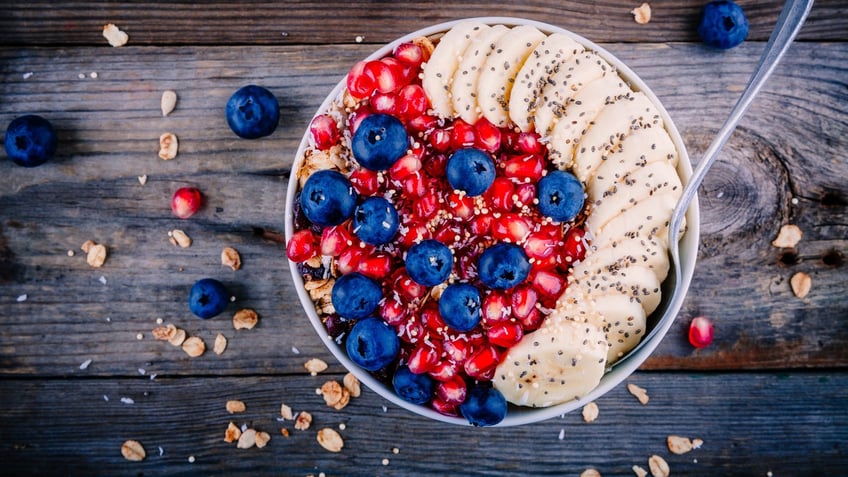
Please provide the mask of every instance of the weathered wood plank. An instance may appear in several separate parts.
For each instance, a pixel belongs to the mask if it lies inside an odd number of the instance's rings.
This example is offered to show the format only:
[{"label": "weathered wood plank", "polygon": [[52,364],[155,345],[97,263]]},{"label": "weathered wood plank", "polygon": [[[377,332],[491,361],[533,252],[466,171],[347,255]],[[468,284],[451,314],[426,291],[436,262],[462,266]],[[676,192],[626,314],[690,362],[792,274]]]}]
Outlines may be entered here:
[{"label": "weathered wood plank", "polygon": [[[120,3],[97,1],[56,2],[38,0],[25,2],[3,2],[0,6],[0,45],[107,45],[101,34],[104,23],[115,23],[130,35],[130,43],[136,45],[295,44],[354,43],[359,36],[369,43],[383,43],[432,24],[458,19],[481,16],[514,16],[556,24],[599,42],[643,42],[698,41],[696,28],[703,2],[683,0],[657,0],[650,2],[653,14],[648,25],[636,24],[630,11],[639,3],[621,1],[600,3],[584,0],[565,3],[547,1],[491,3],[479,2],[429,2],[411,1],[393,2],[390,6],[382,2],[247,1],[237,3],[217,1],[198,3],[182,1],[163,3],[149,2]],[[848,3],[844,0],[818,1],[800,35],[801,39],[824,41],[846,41],[845,17],[848,12]],[[762,0],[742,2],[751,25],[749,39],[762,41],[768,38],[781,8],[781,3]]]},{"label": "weathered wood plank", "polygon": [[[34,169],[17,168],[7,161],[0,162],[0,308],[0,373],[18,375],[72,375],[84,359],[94,359],[87,375],[133,375],[140,366],[165,375],[297,372],[305,358],[291,353],[291,347],[330,359],[300,311],[280,245],[262,238],[257,231],[282,231],[285,187],[297,143],[317,105],[352,63],[372,50],[371,45],[326,48],[305,46],[203,48],[88,48],[0,49],[0,123],[30,111],[48,116],[59,129],[61,152],[57,162]],[[745,119],[702,189],[703,232],[699,266],[680,318],[646,367],[656,369],[708,369],[808,367],[838,367],[848,365],[848,303],[845,299],[848,223],[845,152],[848,148],[848,91],[845,87],[848,46],[821,42],[811,56],[806,45],[795,45]],[[710,53],[698,45],[604,45],[624,60],[655,89],[682,132],[693,159],[705,149],[753,68],[761,46],[750,42],[727,54]],[[251,81],[270,87],[283,103],[283,121],[274,136],[256,141],[238,140],[227,128],[221,109],[233,90]],[[190,283],[203,276],[219,277],[232,286],[241,306],[253,307],[264,317],[258,329],[235,333],[226,316],[203,322],[190,317],[185,302]],[[217,331],[232,338],[231,349],[222,357],[208,355],[195,362],[169,345],[149,339],[157,316],[202,336],[210,346]],[[208,207],[189,221],[174,219],[167,207],[172,191],[185,184],[198,185],[208,198]],[[684,337],[688,319],[701,314],[714,317],[718,339],[713,347],[694,353]],[[89,269],[80,253],[71,258],[65,254],[89,238],[109,245],[111,256],[102,270]],[[806,233],[794,256],[769,245],[783,223],[797,223]],[[179,158],[165,163],[156,157],[159,133],[174,131],[182,143]],[[787,281],[796,270],[813,276],[813,291],[804,301],[793,297]],[[234,273],[220,266],[218,256],[223,245],[235,245],[244,255],[244,269]],[[176,112],[163,119],[158,107],[161,90],[173,88],[181,95]],[[167,230],[182,228],[196,241],[189,250],[176,249],[167,242]],[[146,187],[136,181],[141,173],[150,176]]]},{"label": "weathered wood plank", "polygon": [[[648,469],[647,460],[653,453],[666,459],[674,475],[839,475],[848,463],[844,442],[848,437],[848,414],[844,405],[848,395],[848,378],[844,374],[816,373],[768,374],[701,374],[640,372],[628,380],[647,389],[651,401],[644,407],[621,385],[597,401],[601,416],[587,425],[578,412],[536,424],[506,429],[477,429],[435,423],[393,406],[367,390],[342,411],[331,410],[313,391],[327,379],[339,379],[338,375],[224,378],[142,379],[0,380],[0,458],[8,475],[147,475],[252,474],[315,475],[451,475],[462,469],[462,475],[575,475],[592,466],[605,475],[632,475],[633,464]],[[240,450],[222,440],[229,421],[250,426],[273,436],[267,448]],[[294,430],[291,422],[277,422],[281,403],[313,414],[313,426],[307,431]],[[322,450],[315,440],[317,430],[326,426],[339,430],[346,444],[339,455]],[[665,443],[670,434],[703,439],[703,447],[684,455],[671,455]],[[119,448],[126,438],[140,440],[149,456],[140,464],[122,460]],[[231,415],[224,410],[227,399],[239,399],[246,403],[246,413]],[[279,433],[283,426],[292,433],[287,439]],[[135,404],[122,404],[121,397],[131,398]]]}]

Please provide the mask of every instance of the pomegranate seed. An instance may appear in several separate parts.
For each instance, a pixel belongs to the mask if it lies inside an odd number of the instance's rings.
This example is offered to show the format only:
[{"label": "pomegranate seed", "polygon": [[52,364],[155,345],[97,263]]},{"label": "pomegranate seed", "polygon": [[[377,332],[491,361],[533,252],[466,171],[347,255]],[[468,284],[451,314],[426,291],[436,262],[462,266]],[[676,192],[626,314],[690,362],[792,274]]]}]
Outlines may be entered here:
[{"label": "pomegranate seed", "polygon": [[188,218],[195,214],[202,206],[203,202],[203,196],[197,188],[189,187],[183,187],[174,192],[171,202],[171,207],[173,214],[182,219]]},{"label": "pomegranate seed", "polygon": [[349,115],[348,120],[348,126],[352,134],[357,130],[361,122],[372,113],[364,106],[362,106]]},{"label": "pomegranate seed", "polygon": [[495,218],[490,215],[476,215],[471,220],[468,227],[470,232],[474,235],[480,237],[488,236]]},{"label": "pomegranate seed", "polygon": [[504,176],[515,179],[521,183],[533,181],[535,182],[542,178],[544,167],[544,156],[536,154],[525,154],[527,155],[515,156],[504,162]]},{"label": "pomegranate seed", "polygon": [[563,226],[561,223],[549,222],[545,222],[537,224],[536,229],[537,232],[543,235],[558,239],[563,239],[562,230],[563,232]]},{"label": "pomegranate seed", "polygon": [[474,127],[461,119],[457,119],[453,124],[453,128],[451,132],[451,137],[450,144],[453,149],[458,149],[475,146],[476,138],[476,133]]},{"label": "pomegranate seed", "polygon": [[442,360],[435,365],[428,373],[430,376],[439,381],[447,381],[459,374],[457,365],[455,362],[448,360]]},{"label": "pomegranate seed", "polygon": [[451,141],[451,131],[444,129],[434,129],[428,138],[428,141],[435,151],[443,153],[448,151],[450,149]]},{"label": "pomegranate seed", "polygon": [[374,60],[376,61],[368,61],[365,66],[365,74],[374,78],[374,89],[382,93],[391,93],[396,91],[399,87],[401,73],[400,69],[394,69],[386,63],[382,61]]},{"label": "pomegranate seed", "polygon": [[441,242],[446,245],[450,246],[457,242],[457,238],[461,239],[461,231],[459,226],[455,224],[443,226],[436,232],[435,239]]},{"label": "pomegranate seed", "polygon": [[543,232],[538,231],[536,232],[531,232],[527,237],[524,243],[524,249],[528,257],[540,260],[553,256],[558,249],[559,243],[556,239]]},{"label": "pomegranate seed", "polygon": [[347,78],[347,88],[352,96],[358,99],[366,98],[373,93],[375,86],[375,78],[370,72],[366,70],[367,61],[360,61],[353,66],[349,72]]},{"label": "pomegranate seed", "polygon": [[476,133],[476,147],[492,153],[497,152],[501,145],[501,130],[486,119],[482,117],[474,126]]},{"label": "pomegranate seed", "polygon": [[357,269],[358,272],[373,279],[379,280],[389,276],[392,270],[392,258],[387,254],[383,252],[378,252],[373,255],[365,258],[359,262]]},{"label": "pomegranate seed", "polygon": [[523,205],[531,205],[536,197],[537,190],[535,184],[525,183],[517,186],[516,189],[517,202]]},{"label": "pomegranate seed", "polygon": [[529,332],[534,331],[540,327],[545,317],[540,313],[538,309],[534,308],[527,317],[520,319],[519,320],[523,327],[525,332]]},{"label": "pomegranate seed", "polygon": [[465,380],[458,376],[449,380],[440,382],[436,387],[435,394],[439,399],[448,404],[458,405],[463,403],[466,399],[467,387]]},{"label": "pomegranate seed", "polygon": [[533,274],[532,279],[533,288],[546,298],[557,298],[565,291],[566,285],[565,279],[557,273],[549,270],[538,270]]},{"label": "pomegranate seed", "polygon": [[306,229],[295,232],[287,244],[286,251],[288,258],[294,262],[300,263],[310,259],[318,254],[319,249],[318,241],[314,234],[309,229]]},{"label": "pomegranate seed", "polygon": [[407,154],[398,159],[395,163],[389,170],[390,177],[394,180],[401,180],[412,174],[418,172],[422,166],[421,160],[415,154]]},{"label": "pomegranate seed", "polygon": [[421,47],[413,43],[404,43],[399,45],[394,51],[393,56],[401,62],[418,69],[424,60],[424,52]]},{"label": "pomegranate seed", "polygon": [[425,330],[419,321],[412,319],[408,319],[407,321],[397,327],[399,338],[406,343],[412,344],[416,344],[423,340],[425,336]]},{"label": "pomegranate seed", "polygon": [[495,325],[487,331],[487,337],[490,343],[497,346],[508,348],[518,343],[523,338],[523,328],[520,323],[510,322],[506,322]]},{"label": "pomegranate seed", "polygon": [[530,285],[524,284],[519,284],[513,290],[511,296],[511,309],[513,314],[516,318],[523,319],[528,317],[532,312],[536,310],[536,304],[538,300],[538,294]]},{"label": "pomegranate seed", "polygon": [[401,297],[409,301],[416,300],[424,296],[427,292],[427,288],[419,284],[410,278],[404,267],[397,269],[394,275],[394,284],[393,289],[399,293]]},{"label": "pomegranate seed", "polygon": [[407,121],[408,128],[411,132],[418,133],[425,133],[432,130],[438,126],[439,118],[429,115],[423,114]]},{"label": "pomegranate seed", "polygon": [[325,227],[322,233],[320,244],[321,255],[337,257],[347,248],[353,243],[353,235],[348,228],[348,223],[344,223],[336,226]]},{"label": "pomegranate seed", "polygon": [[364,168],[358,168],[351,173],[349,180],[359,195],[366,196],[370,196],[376,194],[379,189],[378,173]]},{"label": "pomegranate seed", "polygon": [[414,68],[392,57],[384,57],[380,61],[389,66],[393,74],[398,81],[398,84],[396,90],[411,83],[417,76],[418,71]]},{"label": "pomegranate seed", "polygon": [[471,244],[469,245],[455,250],[454,255],[457,259],[457,272],[461,280],[470,280],[477,277],[477,264],[480,252],[478,244]]},{"label": "pomegranate seed", "polygon": [[389,93],[376,93],[371,96],[370,103],[371,109],[376,113],[395,115],[398,109],[398,98],[395,94]]},{"label": "pomegranate seed", "polygon": [[408,313],[408,308],[399,298],[395,297],[395,298],[386,299],[380,307],[379,313],[382,319],[388,324],[392,326],[397,326],[401,324],[406,320]]},{"label": "pomegranate seed", "polygon": [[342,274],[347,274],[353,272],[358,271],[360,262],[366,258],[369,253],[367,249],[354,244],[353,246],[349,247],[340,253],[336,263],[338,270]]},{"label": "pomegranate seed", "polygon": [[426,373],[433,369],[438,362],[439,356],[441,352],[432,346],[429,345],[422,340],[419,343],[411,353],[408,359],[408,364],[410,371],[416,374],[421,374]]},{"label": "pomegranate seed", "polygon": [[321,150],[327,150],[339,142],[339,131],[335,120],[325,114],[316,116],[311,122],[309,128],[315,147]]},{"label": "pomegranate seed", "polygon": [[432,234],[425,224],[418,222],[412,222],[401,228],[399,239],[400,244],[406,248],[410,247],[414,244],[426,239],[432,238]]},{"label": "pomegranate seed", "polygon": [[511,130],[506,130],[502,132],[501,141],[501,149],[506,150],[512,151],[516,151],[516,146],[518,139],[519,134]]},{"label": "pomegranate seed", "polygon": [[696,348],[704,348],[708,346],[712,343],[714,334],[714,327],[710,319],[706,317],[700,316],[699,317],[693,318],[690,324],[688,335],[690,344]]},{"label": "pomegranate seed", "polygon": [[420,313],[420,319],[425,328],[429,330],[435,334],[439,334],[444,332],[446,328],[446,325],[441,316],[439,311],[437,302],[429,301],[423,308]]},{"label": "pomegranate seed", "polygon": [[462,334],[458,337],[449,339],[444,341],[443,347],[446,354],[454,363],[461,364],[465,362],[469,355],[470,345],[467,339]]},{"label": "pomegranate seed", "polygon": [[494,346],[486,345],[473,354],[464,364],[464,368],[468,376],[480,380],[491,380],[494,376],[495,370],[499,362],[500,354]]},{"label": "pomegranate seed", "polygon": [[489,189],[485,192],[484,196],[488,203],[492,205],[496,209],[507,212],[511,210],[514,206],[515,186],[512,181],[504,177],[496,177]]},{"label": "pomegranate seed", "polygon": [[543,152],[544,146],[539,140],[539,135],[535,133],[523,132],[518,134],[515,145],[517,151],[527,154],[538,154]]},{"label": "pomegranate seed", "polygon": [[448,196],[447,203],[448,208],[456,218],[465,219],[471,217],[474,211],[474,199],[464,194],[460,194],[453,190]]},{"label": "pomegranate seed", "polygon": [[430,177],[437,178],[443,178],[446,174],[446,168],[448,157],[444,154],[433,154],[424,161],[424,170]]},{"label": "pomegranate seed", "polygon": [[421,173],[414,173],[404,179],[402,188],[404,193],[409,197],[419,197],[427,192],[427,182]]},{"label": "pomegranate seed", "polygon": [[435,410],[441,414],[449,416],[458,416],[457,408],[456,405],[447,403],[436,397],[437,398],[433,398],[430,404],[433,408]]},{"label": "pomegranate seed", "polygon": [[569,266],[584,259],[585,258],[586,248],[584,241],[585,231],[581,228],[571,228],[565,235],[562,248],[562,258],[561,263],[566,266]]},{"label": "pomegranate seed", "polygon": [[495,219],[492,225],[492,237],[498,240],[508,240],[515,243],[521,242],[532,231],[532,226],[528,219],[516,213],[503,213],[500,217]]},{"label": "pomegranate seed", "polygon": [[414,217],[418,219],[429,219],[439,210],[439,203],[437,194],[433,190],[429,190],[413,203],[413,209]]},{"label": "pomegranate seed", "polygon": [[531,265],[531,272],[544,271],[548,271],[553,269],[560,265],[561,265],[561,255],[555,254],[545,258],[534,259]]},{"label": "pomegranate seed", "polygon": [[481,305],[482,319],[483,325],[491,327],[508,321],[511,317],[510,302],[502,292],[496,291],[491,291],[483,300]]},{"label": "pomegranate seed", "polygon": [[398,93],[398,104],[397,111],[399,116],[404,119],[408,119],[418,117],[425,113],[428,107],[428,100],[423,88],[420,85],[412,84],[402,87]]}]

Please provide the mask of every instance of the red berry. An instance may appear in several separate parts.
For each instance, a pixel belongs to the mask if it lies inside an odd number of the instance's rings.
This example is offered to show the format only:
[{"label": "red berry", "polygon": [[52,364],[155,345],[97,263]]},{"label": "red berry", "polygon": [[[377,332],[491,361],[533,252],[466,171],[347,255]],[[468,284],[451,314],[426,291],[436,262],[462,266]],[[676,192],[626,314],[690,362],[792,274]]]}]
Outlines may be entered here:
[{"label": "red berry", "polygon": [[195,214],[201,207],[203,203],[203,198],[200,192],[197,188],[189,187],[185,187],[177,190],[174,194],[171,201],[171,209],[176,216],[182,219],[188,218]]},{"label": "red berry", "polygon": [[439,209],[438,195],[433,190],[429,190],[413,203],[413,212],[414,218],[422,220],[430,219]]},{"label": "red berry", "polygon": [[484,380],[491,380],[494,376],[495,370],[499,362],[500,354],[494,346],[489,345],[485,345],[475,353],[465,362],[464,367],[467,375],[475,379]]},{"label": "red berry", "polygon": [[523,205],[531,205],[536,197],[536,185],[529,183],[525,183],[517,186],[516,189],[517,202]]},{"label": "red berry", "polygon": [[411,353],[408,359],[408,364],[410,371],[416,374],[421,374],[426,373],[433,369],[438,362],[441,350],[423,340],[422,339]]},{"label": "red berry", "polygon": [[316,148],[323,150],[327,150],[339,142],[339,131],[335,120],[325,114],[316,116],[311,122],[309,129]]},{"label": "red berry", "polygon": [[485,237],[489,235],[494,219],[491,215],[477,215],[473,217],[468,226],[469,232],[478,237]]},{"label": "red berry", "polygon": [[401,180],[419,171],[422,167],[422,162],[415,154],[406,154],[396,161],[389,170],[390,177],[394,180]]},{"label": "red berry", "polygon": [[415,68],[418,68],[424,60],[424,52],[421,47],[413,43],[405,43],[398,45],[393,54],[395,58],[404,63]]},{"label": "red berry", "polygon": [[408,308],[397,296],[396,298],[386,299],[380,307],[379,312],[382,319],[388,324],[393,326],[397,326],[401,324],[406,320],[408,312]]},{"label": "red berry", "polygon": [[531,315],[532,312],[536,310],[536,304],[538,300],[538,293],[529,285],[526,284],[516,285],[511,294],[511,307],[513,315],[517,318],[522,319],[526,318]]},{"label": "red berry", "polygon": [[447,381],[459,374],[457,364],[453,361],[445,359],[438,362],[428,373],[430,376],[439,381]]},{"label": "red berry", "polygon": [[515,147],[518,151],[527,154],[538,154],[544,151],[544,145],[539,141],[539,137],[537,133],[521,132],[516,139]]},{"label": "red berry", "polygon": [[451,144],[451,131],[444,129],[434,129],[428,138],[428,141],[435,151],[443,153],[449,151]]},{"label": "red berry", "polygon": [[439,241],[448,246],[450,246],[461,239],[461,231],[459,225],[454,224],[444,226],[437,230],[434,238]]},{"label": "red berry", "polygon": [[536,270],[532,277],[533,288],[545,297],[554,299],[559,297],[565,290],[566,286],[566,281],[561,275],[553,271],[547,270]]},{"label": "red berry", "polygon": [[336,265],[340,274],[347,274],[353,272],[358,271],[360,262],[370,253],[366,248],[359,247],[356,243],[343,251],[341,253],[336,261]]},{"label": "red berry", "polygon": [[348,74],[346,83],[348,90],[352,96],[358,99],[362,99],[368,97],[373,93],[375,86],[375,79],[373,75],[365,69],[368,62],[364,61],[360,61],[352,67]]},{"label": "red berry", "polygon": [[485,199],[497,210],[508,212],[513,209],[515,196],[515,186],[512,181],[504,177],[496,177],[492,184],[484,194]]},{"label": "red berry", "polygon": [[471,217],[474,212],[474,199],[464,194],[460,194],[453,190],[448,196],[447,203],[448,211],[449,209],[455,218],[465,219]]},{"label": "red berry", "polygon": [[387,254],[383,252],[378,252],[370,256],[365,258],[359,262],[357,269],[358,272],[371,278],[376,280],[380,280],[390,275],[392,270],[392,258]]},{"label": "red berry", "polygon": [[530,332],[535,330],[539,328],[544,320],[544,316],[540,312],[538,309],[534,308],[527,317],[523,318],[519,320],[523,327],[525,332]]},{"label": "red berry", "polygon": [[425,177],[420,173],[414,173],[404,179],[402,189],[404,194],[408,197],[419,197],[428,191]]},{"label": "red berry", "polygon": [[434,410],[435,410],[441,414],[449,416],[457,416],[458,414],[456,405],[447,403],[436,397],[430,403]]},{"label": "red berry", "polygon": [[458,364],[464,363],[468,357],[471,347],[467,339],[464,335],[458,335],[460,336],[445,340],[443,344],[443,347],[446,354],[452,361]]},{"label": "red berry", "polygon": [[487,337],[490,343],[500,347],[508,348],[518,343],[523,336],[523,326],[519,323],[511,322],[507,322],[498,324],[494,326],[487,331]]},{"label": "red berry", "polygon": [[461,119],[457,119],[453,124],[453,128],[451,132],[451,146],[454,150],[474,146],[476,139],[476,133],[474,127]]},{"label": "red berry", "polygon": [[543,232],[537,232],[531,232],[527,237],[524,243],[524,250],[528,257],[538,260],[544,259],[553,256],[558,249],[559,245],[558,240]]},{"label": "red berry", "polygon": [[532,229],[532,225],[528,219],[517,213],[503,213],[501,216],[495,219],[492,226],[492,237],[498,240],[509,241],[516,243],[520,242],[525,239]]},{"label": "red berry", "polygon": [[420,319],[425,328],[437,335],[443,333],[446,329],[446,325],[442,318],[438,308],[437,302],[433,301],[429,301],[423,308],[420,313]]},{"label": "red berry", "polygon": [[497,152],[501,145],[501,130],[486,119],[482,118],[473,126],[476,130],[476,147],[492,153]]},{"label": "red berry", "polygon": [[442,401],[448,404],[458,405],[463,403],[466,399],[467,387],[465,380],[457,376],[449,380],[438,383],[434,394]]},{"label": "red berry", "polygon": [[353,244],[353,234],[349,231],[347,222],[336,226],[324,227],[320,242],[320,249],[322,255],[337,257],[346,249]]},{"label": "red berry", "polygon": [[425,330],[419,321],[412,319],[408,319],[407,321],[397,327],[398,335],[399,338],[406,343],[412,344],[416,344],[424,338],[425,334]]},{"label": "red berry", "polygon": [[515,179],[520,183],[536,182],[541,179],[544,169],[544,156],[537,154],[524,154],[526,155],[514,156],[505,161],[504,166],[504,176]]},{"label": "red berry", "polygon": [[432,238],[432,234],[425,224],[420,222],[411,222],[401,227],[399,231],[399,240],[400,244],[407,248],[411,247],[414,244],[426,239]]},{"label": "red berry", "polygon": [[570,266],[574,263],[582,260],[585,258],[586,250],[586,245],[584,240],[585,232],[582,228],[571,228],[565,235],[562,248],[562,258],[561,263],[566,266]]},{"label": "red berry", "polygon": [[446,167],[448,159],[445,154],[438,153],[430,155],[423,161],[425,171],[430,177],[437,178],[442,178],[446,176]]},{"label": "red berry", "polygon": [[511,303],[503,292],[495,291],[491,291],[483,300],[481,304],[482,321],[483,327],[491,327],[508,321],[512,317],[510,307]]},{"label": "red berry", "polygon": [[393,57],[384,57],[380,61],[389,66],[398,83],[395,90],[402,88],[400,87],[410,84],[416,77],[418,72],[416,68],[406,64]]},{"label": "red berry", "polygon": [[295,262],[300,263],[310,259],[318,254],[319,249],[318,241],[314,234],[308,228],[294,233],[286,246],[286,253],[289,259]]},{"label": "red berry", "polygon": [[411,132],[418,133],[425,133],[437,127],[439,119],[436,117],[424,114],[408,120],[407,123],[408,128]]},{"label": "red berry", "polygon": [[393,289],[399,293],[401,297],[409,301],[416,300],[423,297],[427,292],[427,288],[419,284],[410,278],[404,266],[397,270],[394,275]]},{"label": "red berry", "polygon": [[373,112],[384,114],[395,115],[398,107],[398,99],[396,95],[392,93],[376,93],[370,97],[370,105]]},{"label": "red berry", "polygon": [[351,173],[349,180],[359,195],[366,196],[370,196],[376,194],[379,189],[378,173],[364,168],[358,168]]},{"label": "red berry", "polygon": [[408,119],[418,117],[425,113],[428,107],[428,100],[423,88],[420,85],[413,84],[402,87],[398,93],[398,97],[397,112],[401,118]]},{"label": "red berry", "polygon": [[400,86],[400,79],[402,73],[399,68],[393,68],[384,61],[374,60],[366,63],[364,72],[374,78],[374,89],[379,92],[384,93],[391,93],[397,91]]},{"label": "red berry", "polygon": [[696,348],[704,348],[708,346],[712,343],[714,334],[714,327],[711,321],[705,317],[701,316],[699,317],[693,318],[690,324],[688,336],[690,344]]}]

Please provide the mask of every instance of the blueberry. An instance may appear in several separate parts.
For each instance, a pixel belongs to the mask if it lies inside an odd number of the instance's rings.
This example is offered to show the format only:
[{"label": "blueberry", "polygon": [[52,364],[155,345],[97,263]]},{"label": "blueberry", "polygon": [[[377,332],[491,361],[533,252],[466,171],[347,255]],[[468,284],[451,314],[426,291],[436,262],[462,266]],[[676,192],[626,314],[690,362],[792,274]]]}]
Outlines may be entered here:
[{"label": "blueberry", "polygon": [[371,315],[378,308],[378,303],[382,298],[382,290],[380,285],[375,281],[357,272],[353,272],[338,278],[334,283],[331,294],[332,303],[338,314],[347,319],[360,319]]},{"label": "blueberry", "polygon": [[452,154],[447,163],[447,179],[453,189],[464,191],[469,196],[473,197],[483,194],[492,184],[496,175],[496,171],[494,163],[488,154],[481,150],[473,148],[466,148],[458,150]]},{"label": "blueberry", "polygon": [[216,279],[206,278],[197,281],[193,286],[190,292],[189,301],[189,307],[192,313],[202,319],[207,319],[219,314],[226,308],[229,302],[229,293],[224,285]]},{"label": "blueberry", "polygon": [[349,180],[339,172],[330,170],[322,170],[314,173],[308,178],[301,192],[301,207],[306,218],[313,223],[322,226],[329,226],[338,225],[351,217],[356,207],[357,195]]},{"label": "blueberry", "polygon": [[584,202],[584,191],[580,182],[575,176],[567,172],[557,170],[550,172],[541,179],[538,184],[538,207],[542,214],[559,222],[567,222],[573,219],[582,209]]},{"label": "blueberry", "polygon": [[254,85],[247,85],[236,91],[228,100],[225,111],[228,124],[234,133],[242,138],[253,139],[267,136],[274,132],[278,124],[280,115],[278,102],[275,96],[268,90],[262,87]]},{"label": "blueberry", "polygon": [[449,248],[437,240],[428,239],[420,242],[409,248],[405,261],[406,269],[410,277],[417,283],[423,286],[435,286],[447,280],[452,269],[453,257]]},{"label": "blueberry", "polygon": [[409,144],[407,132],[400,120],[387,114],[372,114],[363,119],[357,128],[352,139],[352,152],[358,163],[367,169],[377,171],[389,169],[399,158],[406,154]]},{"label": "blueberry", "polygon": [[746,39],[749,29],[749,23],[741,7],[732,1],[727,0],[711,1],[705,5],[697,31],[703,42],[710,46],[721,49],[728,49],[739,45]]},{"label": "blueberry", "polygon": [[432,398],[435,388],[435,382],[427,373],[417,374],[413,373],[407,366],[402,366],[397,369],[392,380],[393,386],[397,395],[406,401],[416,404],[423,404],[427,402]]},{"label": "blueberry", "polygon": [[479,384],[469,388],[466,400],[460,407],[461,414],[474,426],[491,426],[499,423],[505,418],[507,411],[507,404],[503,395],[489,384]]},{"label": "blueberry", "polygon": [[353,216],[353,232],[364,242],[374,245],[380,245],[390,242],[396,235],[399,224],[399,217],[396,209],[389,201],[381,197],[369,197],[356,207]]},{"label": "blueberry", "polygon": [[391,364],[397,358],[400,348],[400,343],[398,337],[393,328],[377,317],[370,317],[357,321],[352,328],[346,340],[345,347],[349,358],[359,366],[369,371],[377,371]]},{"label": "blueberry", "polygon": [[524,281],[528,277],[531,266],[528,259],[522,247],[509,243],[499,243],[483,251],[478,261],[478,271],[481,281],[487,286],[494,289],[508,289]]},{"label": "blueberry", "polygon": [[479,290],[474,285],[458,283],[447,286],[443,291],[439,300],[439,311],[445,323],[453,329],[462,332],[470,331],[479,323],[482,315],[481,310],[481,298]]},{"label": "blueberry", "polygon": [[7,128],[4,140],[5,149],[9,159],[21,166],[28,167],[34,167],[42,164],[54,156],[57,145],[57,135],[50,122],[44,118],[36,115],[26,115],[14,119]]}]

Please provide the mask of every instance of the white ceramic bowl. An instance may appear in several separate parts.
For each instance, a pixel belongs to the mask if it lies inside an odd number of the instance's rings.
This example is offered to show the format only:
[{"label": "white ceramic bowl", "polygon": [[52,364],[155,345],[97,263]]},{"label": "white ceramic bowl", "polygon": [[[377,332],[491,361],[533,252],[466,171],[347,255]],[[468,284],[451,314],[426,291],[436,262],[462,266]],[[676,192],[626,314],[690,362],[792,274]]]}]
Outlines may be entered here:
[{"label": "white ceramic bowl", "polygon": [[[668,311],[673,316],[677,314],[682,303],[682,295],[675,300],[671,300],[673,293],[686,295],[694,270],[699,239],[699,216],[697,198],[687,212],[687,230],[680,243],[680,257],[683,277],[673,290],[664,290],[662,303],[649,320],[649,330],[642,342],[607,371],[596,388],[580,399],[545,408],[529,408],[510,405],[506,418],[497,426],[511,426],[532,423],[551,418],[575,410],[605,394],[629,376],[647,359],[664,337],[673,320],[666,320],[660,328],[656,327],[657,318],[664,309],[671,307]],[[508,26],[531,25],[548,34],[559,32],[569,36],[588,49],[593,50],[615,67],[622,78],[629,82],[632,88],[641,91],[649,97],[661,114],[666,127],[679,153],[678,171],[685,185],[692,172],[690,161],[680,135],[670,117],[650,88],[627,66],[611,54],[594,43],[578,35],[550,24],[510,17],[481,17],[437,24],[406,35],[384,46],[373,53],[367,59],[378,59],[391,53],[397,45],[422,36],[432,36],[445,32],[461,21],[476,21],[488,24],[503,24]],[[393,403],[412,412],[435,420],[453,424],[469,425],[465,418],[445,416],[426,406],[413,404],[399,398],[392,389],[376,379],[349,359],[343,347],[339,346],[328,334],[303,284],[303,280],[294,262],[289,262],[294,285],[309,321],[332,354],[366,386]],[[300,167],[304,152],[309,142],[309,132],[307,127],[297,152],[288,186],[285,214],[285,233],[287,241],[294,233],[293,218],[293,205],[298,183],[296,172]],[[334,99],[340,96],[345,86],[344,77],[329,94],[316,113],[320,114],[327,110]]]}]

